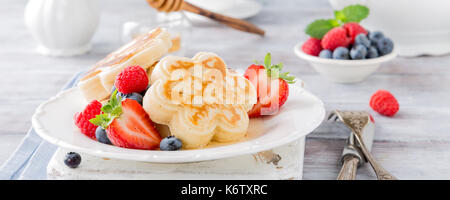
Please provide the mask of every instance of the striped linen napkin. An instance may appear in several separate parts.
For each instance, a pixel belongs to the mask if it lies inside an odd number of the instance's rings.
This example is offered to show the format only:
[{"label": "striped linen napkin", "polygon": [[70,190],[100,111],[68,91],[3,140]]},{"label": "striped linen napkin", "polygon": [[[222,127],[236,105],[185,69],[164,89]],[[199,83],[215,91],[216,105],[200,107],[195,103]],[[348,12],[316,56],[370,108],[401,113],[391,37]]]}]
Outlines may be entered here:
[{"label": "striped linen napkin", "polygon": [[[57,148],[58,147],[45,141],[39,136],[37,134],[32,127],[31,127],[27,134],[24,138],[19,146],[12,155],[0,168],[0,180],[41,180],[46,179],[46,169],[49,162]],[[62,90],[68,89],[74,86],[83,73],[84,72],[79,72],[66,84]]]}]

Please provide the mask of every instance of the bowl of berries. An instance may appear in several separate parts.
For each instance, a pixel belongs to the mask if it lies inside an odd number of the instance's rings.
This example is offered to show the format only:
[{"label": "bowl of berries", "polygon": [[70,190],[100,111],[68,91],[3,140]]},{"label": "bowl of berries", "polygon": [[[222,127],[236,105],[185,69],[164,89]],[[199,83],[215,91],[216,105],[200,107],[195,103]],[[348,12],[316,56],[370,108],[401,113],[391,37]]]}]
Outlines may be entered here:
[{"label": "bowl of berries", "polygon": [[382,64],[395,58],[394,42],[380,31],[369,31],[358,23],[369,15],[369,8],[359,5],[350,5],[341,10],[335,11],[335,19],[320,19],[313,22],[308,25],[305,31],[310,37],[307,41],[298,44],[293,48],[296,55],[310,63],[317,72],[334,82],[349,83],[360,82],[376,71]]}]

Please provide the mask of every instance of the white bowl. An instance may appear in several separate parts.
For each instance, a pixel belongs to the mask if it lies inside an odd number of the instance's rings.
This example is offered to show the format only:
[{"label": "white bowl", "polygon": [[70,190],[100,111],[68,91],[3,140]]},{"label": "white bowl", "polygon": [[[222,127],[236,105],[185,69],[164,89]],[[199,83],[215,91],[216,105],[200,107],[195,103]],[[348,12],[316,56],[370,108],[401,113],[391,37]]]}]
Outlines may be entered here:
[{"label": "white bowl", "polygon": [[314,56],[309,55],[303,52],[301,48],[302,43],[298,43],[294,48],[294,51],[296,55],[303,59],[308,61],[314,68],[318,72],[329,79],[334,82],[345,83],[350,83],[359,82],[363,80],[378,69],[382,63],[389,61],[393,59],[397,56],[394,49],[391,53],[377,58],[360,60],[341,60],[322,58]]}]

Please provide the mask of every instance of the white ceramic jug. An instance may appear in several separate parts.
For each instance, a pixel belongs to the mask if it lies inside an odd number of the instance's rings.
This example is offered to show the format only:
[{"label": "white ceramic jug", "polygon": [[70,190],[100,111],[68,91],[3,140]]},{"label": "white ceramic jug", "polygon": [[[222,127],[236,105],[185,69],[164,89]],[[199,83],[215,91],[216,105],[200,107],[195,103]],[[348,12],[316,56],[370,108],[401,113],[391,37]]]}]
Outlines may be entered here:
[{"label": "white ceramic jug", "polygon": [[29,0],[25,10],[25,23],[30,31],[32,36],[38,42],[38,52],[45,55],[58,56],[69,56],[83,54],[90,50],[90,41],[97,27],[99,20],[99,12],[96,0]]}]

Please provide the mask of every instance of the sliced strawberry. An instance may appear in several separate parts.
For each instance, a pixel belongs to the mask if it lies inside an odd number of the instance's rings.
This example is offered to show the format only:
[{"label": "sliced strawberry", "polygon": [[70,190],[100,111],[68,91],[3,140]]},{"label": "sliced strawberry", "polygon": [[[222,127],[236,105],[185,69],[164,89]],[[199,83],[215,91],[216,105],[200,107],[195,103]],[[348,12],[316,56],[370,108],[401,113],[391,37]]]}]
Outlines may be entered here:
[{"label": "sliced strawberry", "polygon": [[262,106],[260,102],[258,100],[257,102],[249,112],[248,110],[248,116],[251,118],[256,117],[260,117],[261,115],[261,108]]},{"label": "sliced strawberry", "polygon": [[[258,102],[261,107],[259,111],[260,115],[272,115],[277,113],[278,111],[285,103],[289,94],[289,87],[286,81],[282,79],[274,79],[269,82],[271,83],[265,83],[268,81],[259,81],[258,88],[259,88],[258,93]],[[253,106],[257,109],[258,107]],[[263,78],[261,76],[260,80]]]},{"label": "sliced strawberry", "polygon": [[125,99],[127,100],[122,101],[122,112],[120,116],[114,119],[107,129],[107,133],[108,137],[112,143],[116,146],[127,148],[138,149],[143,149],[150,150],[158,148],[160,142],[162,138],[156,129],[154,124],[149,117],[140,104],[136,101],[129,99]]},{"label": "sliced strawberry", "polygon": [[[277,65],[270,65],[270,54],[267,54],[266,59],[265,65],[252,65],[245,71],[244,77],[248,79],[255,87],[257,91],[258,96],[257,103],[253,107],[248,113],[250,117],[258,117],[264,115],[272,115],[278,112],[279,108],[284,105],[288,97],[289,93],[289,89],[288,82],[291,83],[295,82],[293,77],[288,75],[288,73],[281,73],[282,65],[281,63]],[[269,75],[272,76],[272,72],[278,73],[278,77],[269,77]]]}]

